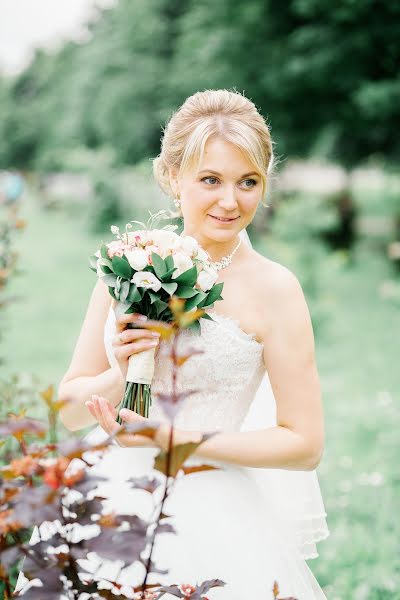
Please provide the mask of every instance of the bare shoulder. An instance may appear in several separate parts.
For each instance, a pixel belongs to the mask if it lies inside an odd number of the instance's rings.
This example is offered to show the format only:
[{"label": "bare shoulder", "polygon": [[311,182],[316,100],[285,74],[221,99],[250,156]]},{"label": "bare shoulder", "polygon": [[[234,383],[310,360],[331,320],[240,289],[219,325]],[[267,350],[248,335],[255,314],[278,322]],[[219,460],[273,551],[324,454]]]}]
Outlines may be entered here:
[{"label": "bare shoulder", "polygon": [[254,275],[257,275],[256,279],[260,294],[267,294],[270,299],[279,301],[287,297],[288,294],[293,295],[298,295],[302,290],[298,277],[287,267],[260,254],[254,251]]},{"label": "bare shoulder", "polygon": [[257,289],[257,295],[264,309],[265,318],[264,325],[264,333],[270,331],[272,327],[280,326],[283,320],[287,319],[289,312],[292,318],[309,321],[310,317],[304,293],[300,282],[296,274],[287,267],[275,261],[261,255],[255,251],[253,279]]}]

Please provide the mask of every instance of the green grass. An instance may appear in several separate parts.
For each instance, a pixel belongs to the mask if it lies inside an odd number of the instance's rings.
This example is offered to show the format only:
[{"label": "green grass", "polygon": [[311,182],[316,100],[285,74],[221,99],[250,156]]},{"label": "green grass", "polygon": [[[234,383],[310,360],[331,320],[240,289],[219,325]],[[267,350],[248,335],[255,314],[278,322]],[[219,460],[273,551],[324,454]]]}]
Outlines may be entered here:
[{"label": "green grass", "polygon": [[398,465],[398,433],[400,426],[399,396],[400,382],[396,344],[400,327],[400,311],[393,301],[380,297],[381,284],[393,275],[385,258],[371,253],[366,244],[360,243],[355,251],[355,262],[332,281],[332,295],[334,299],[330,319],[317,343],[317,357],[322,386],[325,416],[326,442],[325,454],[318,470],[332,536],[320,544],[320,557],[310,563],[321,584],[326,584],[326,593],[329,600],[379,600],[400,598],[400,561],[399,554],[400,522],[398,518],[400,495],[400,473]]},{"label": "green grass", "polygon": [[20,216],[27,221],[27,227],[20,235],[16,245],[19,254],[18,267],[21,273],[12,279],[8,288],[9,295],[18,295],[20,299],[8,307],[2,318],[5,322],[4,334],[0,351],[6,362],[4,366],[6,374],[17,372],[33,373],[46,383],[55,382],[61,378],[67,367],[79,332],[79,326],[83,319],[91,292],[96,282],[96,275],[89,269],[87,257],[95,251],[100,238],[88,235],[82,222],[65,210],[61,212],[41,209],[32,196],[28,196],[21,210]]},{"label": "green grass", "polygon": [[[362,241],[355,250],[354,261],[334,272],[329,291],[329,315],[316,337],[317,360],[321,379],[325,416],[326,441],[324,457],[318,469],[331,535],[319,545],[320,558],[308,562],[330,600],[400,600],[399,518],[400,472],[398,465],[398,440],[400,425],[399,397],[400,381],[397,346],[400,318],[399,305],[393,300],[383,298],[380,293],[382,282],[394,276],[386,259]],[[2,318],[5,326],[0,352],[8,360],[3,370],[7,374],[18,372],[33,373],[46,385],[58,382],[68,366],[96,277],[88,266],[87,258],[97,247],[101,237],[87,234],[85,218],[79,212],[42,210],[34,197],[29,196],[20,214],[29,223],[18,241],[20,276],[13,277],[8,293],[20,295],[21,300],[8,308]],[[134,213],[131,218],[142,218]]]}]

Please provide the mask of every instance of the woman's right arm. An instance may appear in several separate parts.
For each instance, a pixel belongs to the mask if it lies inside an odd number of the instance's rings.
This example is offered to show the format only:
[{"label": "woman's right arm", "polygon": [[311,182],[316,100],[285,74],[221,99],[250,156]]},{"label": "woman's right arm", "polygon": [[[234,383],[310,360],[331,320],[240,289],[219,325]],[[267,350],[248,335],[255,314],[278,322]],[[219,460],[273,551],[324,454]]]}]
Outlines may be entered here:
[{"label": "woman's right arm", "polygon": [[[72,431],[78,430],[97,423],[96,419],[92,416],[85,404],[95,394],[105,397],[115,406],[121,401],[124,395],[129,359],[132,354],[142,352],[159,344],[160,334],[145,328],[140,328],[140,315],[133,313],[120,315],[116,320],[116,336],[112,343],[116,365],[110,366],[104,344],[104,328],[112,300],[106,285],[99,278],[92,293],[86,314],[70,365],[58,387],[58,399],[71,401],[61,408],[59,415],[62,422],[66,428]],[[128,326],[134,324],[133,328]]]},{"label": "woman's right arm", "polygon": [[91,399],[91,394],[97,394],[106,397],[116,406],[122,399],[125,387],[125,382],[121,371],[118,365],[110,367],[104,345],[104,327],[111,304],[112,299],[105,284],[98,279],[91,296],[84,321],[75,348],[71,362],[58,387],[58,399],[70,401],[60,409],[59,417],[61,421],[68,430],[75,431],[97,423],[86,407],[85,402]]}]

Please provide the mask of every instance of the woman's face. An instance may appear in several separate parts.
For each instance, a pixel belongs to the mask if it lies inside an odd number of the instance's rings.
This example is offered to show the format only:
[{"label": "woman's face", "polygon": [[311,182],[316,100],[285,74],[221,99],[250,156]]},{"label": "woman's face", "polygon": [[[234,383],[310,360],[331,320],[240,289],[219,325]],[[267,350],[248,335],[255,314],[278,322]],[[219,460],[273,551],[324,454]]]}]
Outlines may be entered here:
[{"label": "woman's face", "polygon": [[[181,207],[184,223],[184,234],[196,237],[200,244],[209,245],[217,242],[228,243],[232,240],[238,239],[238,233],[252,221],[259,203],[262,197],[262,181],[260,175],[256,174],[254,167],[242,151],[234,145],[220,138],[209,138],[206,143],[203,158],[197,171],[188,171],[180,180],[176,179],[176,172],[171,171],[171,175],[174,189],[180,193]],[[233,219],[228,222],[220,222],[216,217]]]}]

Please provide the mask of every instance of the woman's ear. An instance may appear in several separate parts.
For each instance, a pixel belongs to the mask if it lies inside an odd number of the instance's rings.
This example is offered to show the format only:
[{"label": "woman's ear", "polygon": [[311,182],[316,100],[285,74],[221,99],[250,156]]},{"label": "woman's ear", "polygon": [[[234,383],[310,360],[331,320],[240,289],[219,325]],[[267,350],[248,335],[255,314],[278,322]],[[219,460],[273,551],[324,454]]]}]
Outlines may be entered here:
[{"label": "woman's ear", "polygon": [[179,191],[179,186],[177,174],[177,170],[175,167],[171,167],[170,169],[169,167],[169,180],[171,188],[176,196],[178,195]]}]

